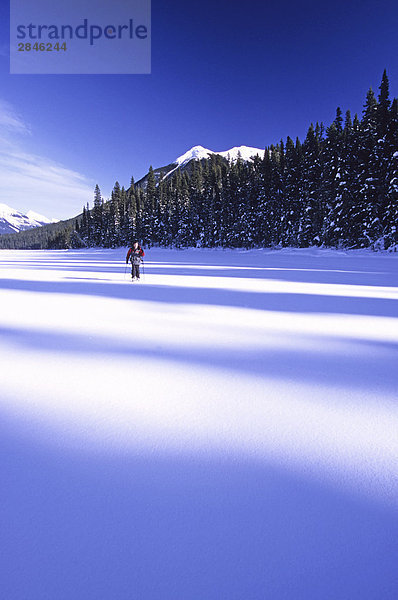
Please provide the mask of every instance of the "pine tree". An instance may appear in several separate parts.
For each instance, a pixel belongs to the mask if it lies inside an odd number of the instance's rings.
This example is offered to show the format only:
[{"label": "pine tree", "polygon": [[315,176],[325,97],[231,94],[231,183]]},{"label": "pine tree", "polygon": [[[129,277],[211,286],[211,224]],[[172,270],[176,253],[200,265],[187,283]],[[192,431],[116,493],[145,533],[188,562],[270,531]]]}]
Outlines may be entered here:
[{"label": "pine tree", "polygon": [[103,230],[103,202],[98,184],[96,184],[94,192],[93,220],[93,242],[95,246],[100,246],[103,242],[102,236]]},{"label": "pine tree", "polygon": [[131,245],[135,239],[136,235],[136,220],[137,210],[136,193],[134,177],[131,176],[130,185],[126,192],[127,202],[127,219],[128,223],[127,230],[127,238],[125,243],[128,245]]},{"label": "pine tree", "polygon": [[302,158],[301,143],[297,138],[295,145],[292,139],[288,136],[286,144],[286,153],[285,162],[286,166],[285,183],[285,189],[284,230],[282,240],[282,245],[287,246],[298,246],[298,235],[300,216],[300,191],[301,169],[301,162]]},{"label": "pine tree", "polygon": [[203,171],[201,161],[194,161],[193,167],[189,181],[189,196],[190,200],[189,209],[189,215],[190,235],[191,245],[195,247],[199,245],[201,230],[201,222],[200,220],[202,208],[203,182]]},{"label": "pine tree", "polygon": [[249,211],[249,231],[245,232],[246,245],[272,246],[275,242],[274,237],[274,229],[276,225],[275,212],[276,203],[275,186],[275,167],[273,154],[276,149],[272,145],[265,153],[259,167],[258,178],[258,186],[246,185],[246,190],[250,190],[248,206]]},{"label": "pine tree", "polygon": [[398,251],[398,100],[395,98],[392,103],[389,122],[386,134],[387,143],[390,149],[390,156],[387,167],[386,179],[387,187],[387,194],[385,210],[382,220],[383,232],[385,236],[385,245],[387,248],[392,247]]},{"label": "pine tree", "polygon": [[324,215],[322,213],[320,199],[320,184],[321,180],[320,163],[320,127],[316,128],[311,124],[305,141],[303,145],[303,175],[301,181],[301,215],[298,236],[298,242],[301,247],[309,246],[320,243],[320,233]]},{"label": "pine tree", "polygon": [[108,221],[107,244],[110,247],[117,247],[120,243],[121,224],[122,222],[121,213],[122,195],[120,185],[118,181],[116,181],[111,194],[111,198],[107,208]]},{"label": "pine tree", "polygon": [[83,206],[82,219],[81,226],[82,234],[86,239],[87,237],[87,213],[86,208],[87,207]]},{"label": "pine tree", "polygon": [[146,245],[150,245],[152,240],[154,224],[154,218],[156,199],[156,182],[154,172],[152,166],[150,166],[147,178],[145,189],[143,196],[143,202],[141,220],[141,228],[142,242]]},{"label": "pine tree", "polygon": [[382,138],[386,135],[390,119],[390,110],[389,89],[389,81],[387,75],[386,70],[384,70],[380,87],[379,86],[380,92],[378,99],[377,114],[377,133],[378,139]]},{"label": "pine tree", "polygon": [[[344,139],[345,134],[342,125],[342,112],[339,106],[336,111],[336,118],[326,132],[326,138],[322,144],[321,159],[321,170],[322,172],[320,194],[320,209],[324,218],[320,235],[320,240],[327,245],[336,244],[339,238],[340,228],[336,223],[336,208],[341,198],[339,194],[343,168],[342,159]],[[346,134],[350,121],[350,115],[346,121]]]},{"label": "pine tree", "polygon": [[353,216],[357,230],[357,243],[361,246],[369,246],[381,235],[381,225],[379,215],[380,210],[379,203],[379,191],[381,184],[379,160],[377,154],[377,124],[378,104],[372,89],[370,88],[367,94],[360,131],[360,147],[359,151],[360,163],[359,168],[360,194],[357,213]]},{"label": "pine tree", "polygon": [[88,246],[90,247],[92,243],[93,235],[93,229],[92,216],[89,207],[89,203],[87,203],[86,210],[86,223],[87,221],[86,230],[86,235],[85,240]]}]

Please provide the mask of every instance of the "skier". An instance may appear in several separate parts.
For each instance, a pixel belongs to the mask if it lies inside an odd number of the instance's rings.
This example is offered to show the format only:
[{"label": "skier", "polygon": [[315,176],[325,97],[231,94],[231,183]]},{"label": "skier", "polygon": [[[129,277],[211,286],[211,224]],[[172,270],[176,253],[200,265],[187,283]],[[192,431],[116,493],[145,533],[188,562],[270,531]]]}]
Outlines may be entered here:
[{"label": "skier", "polygon": [[145,255],[144,251],[137,241],[135,241],[128,251],[126,258],[126,263],[127,265],[130,259],[132,266],[132,280],[136,279],[139,280],[140,278],[140,264],[142,263],[142,259]]}]

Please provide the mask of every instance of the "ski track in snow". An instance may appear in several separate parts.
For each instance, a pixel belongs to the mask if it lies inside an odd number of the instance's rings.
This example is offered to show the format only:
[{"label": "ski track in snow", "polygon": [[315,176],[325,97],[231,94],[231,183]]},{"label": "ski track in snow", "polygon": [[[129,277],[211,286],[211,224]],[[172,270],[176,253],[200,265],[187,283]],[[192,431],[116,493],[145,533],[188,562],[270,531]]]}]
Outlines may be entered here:
[{"label": "ski track in snow", "polygon": [[[125,272],[125,249],[64,251],[0,251],[0,308],[1,414],[14,432],[35,444],[47,444],[54,452],[67,451],[93,456],[140,457],[195,461],[223,461],[276,470],[300,481],[395,512],[398,504],[398,360],[398,262],[395,256],[310,249],[274,251],[170,250],[150,249],[147,253],[143,281],[133,284]],[[143,592],[141,598],[177,597]],[[362,595],[339,596],[343,598],[374,598],[362,591]]]}]

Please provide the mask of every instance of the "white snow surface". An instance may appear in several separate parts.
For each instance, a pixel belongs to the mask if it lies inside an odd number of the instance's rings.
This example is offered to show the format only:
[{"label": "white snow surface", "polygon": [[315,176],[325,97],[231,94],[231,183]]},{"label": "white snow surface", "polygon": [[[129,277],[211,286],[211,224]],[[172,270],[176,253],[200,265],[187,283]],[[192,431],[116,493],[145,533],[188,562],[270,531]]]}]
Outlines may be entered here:
[{"label": "white snow surface", "polygon": [[148,250],[141,282],[131,283],[124,261],[125,249],[62,251],[0,251],[0,324],[2,468],[0,486],[4,490],[2,543],[8,565],[4,595],[8,600],[54,598],[176,599],[305,598],[393,599],[397,597],[398,471],[398,303],[398,262],[395,256],[362,252],[344,252],[321,250]]},{"label": "white snow surface", "polygon": [[3,203],[0,203],[0,233],[12,233],[29,229],[58,221],[55,219],[50,219],[40,214],[30,210],[25,214]]}]

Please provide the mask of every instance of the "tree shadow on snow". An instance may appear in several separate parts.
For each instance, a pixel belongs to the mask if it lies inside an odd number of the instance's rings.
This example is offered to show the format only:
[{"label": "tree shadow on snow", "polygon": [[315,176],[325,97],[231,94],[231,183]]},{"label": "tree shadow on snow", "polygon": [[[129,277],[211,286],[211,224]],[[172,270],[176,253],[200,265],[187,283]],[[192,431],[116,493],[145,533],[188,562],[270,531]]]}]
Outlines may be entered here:
[{"label": "tree shadow on snow", "polygon": [[211,345],[198,348],[186,346],[181,348],[171,345],[124,339],[65,332],[56,333],[46,330],[0,327],[0,336],[8,343],[37,351],[43,351],[76,355],[115,355],[131,357],[131,366],[134,367],[134,362],[143,359],[152,359],[209,368],[230,370],[235,373],[250,374],[260,377],[292,381],[349,387],[370,392],[375,389],[391,393],[396,392],[397,380],[395,365],[398,359],[398,344],[366,340],[337,339],[325,336],[318,337],[296,334],[297,347],[288,349],[274,345],[270,347],[256,347],[242,350],[239,346],[220,349]]},{"label": "tree shadow on snow", "polygon": [[158,285],[143,282],[139,284],[134,285],[128,280],[121,283],[110,282],[106,283],[100,282],[89,283],[85,281],[66,280],[60,281],[39,281],[16,279],[0,279],[0,289],[36,292],[68,294],[76,294],[132,300],[160,302],[170,304],[198,304],[214,306],[224,306],[246,308],[258,310],[297,313],[319,313],[397,317],[398,305],[396,299],[342,296],[322,294],[269,292],[256,292],[195,287]]},{"label": "tree shadow on snow", "polygon": [[270,465],[218,456],[206,458],[161,455],[138,452],[119,456],[101,451],[92,453],[65,449],[57,437],[48,432],[49,439],[38,438],[31,423],[16,422],[3,413],[0,428],[2,510],[2,531],[0,547],[7,559],[2,566],[2,592],[5,599],[18,600],[24,598],[69,600],[73,598],[130,600],[134,598],[172,600],[181,599],[232,600],[349,598],[353,600],[394,600],[398,589],[396,572],[398,525],[396,513]]}]

